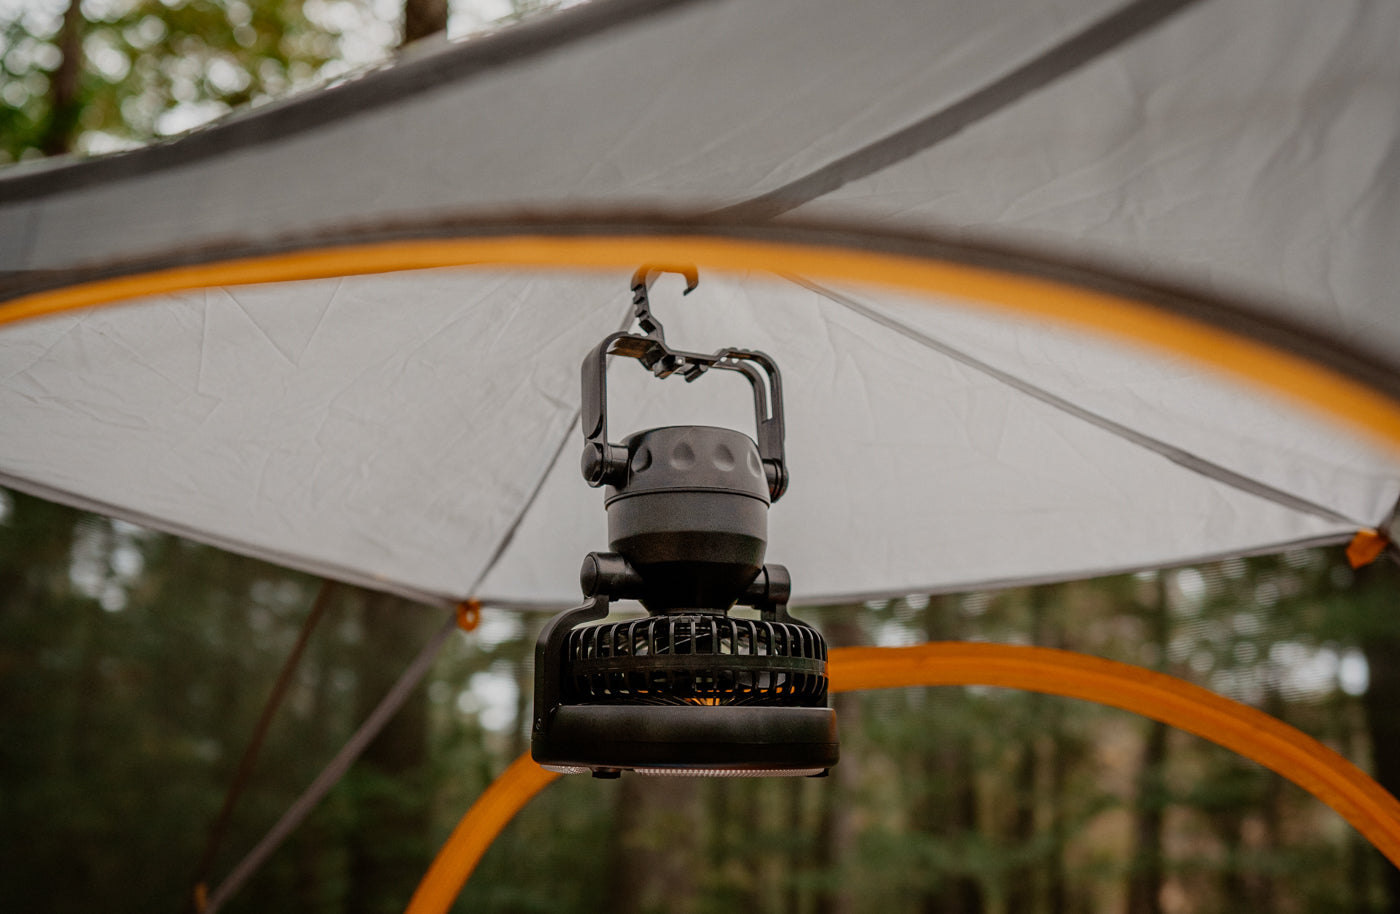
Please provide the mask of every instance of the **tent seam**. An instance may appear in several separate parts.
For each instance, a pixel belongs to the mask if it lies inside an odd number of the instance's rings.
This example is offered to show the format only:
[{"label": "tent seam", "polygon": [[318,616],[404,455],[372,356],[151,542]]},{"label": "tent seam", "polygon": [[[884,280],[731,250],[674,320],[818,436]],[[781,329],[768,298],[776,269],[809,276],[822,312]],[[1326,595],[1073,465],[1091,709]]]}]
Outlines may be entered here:
[{"label": "tent seam", "polygon": [[1151,436],[1144,434],[1076,404],[906,325],[844,295],[801,277],[789,275],[785,278],[823,297],[916,343],[939,353],[1062,412],[1166,459],[1176,465],[1219,483],[1301,513],[1305,513],[1330,522],[1347,524],[1359,528],[1370,526],[1328,507],[1288,493]]},{"label": "tent seam", "polygon": [[469,598],[475,598],[475,592],[495,568],[513,541],[520,527],[536,502],[544,486],[552,474],[565,448],[572,437],[574,428],[580,421],[581,409],[575,409],[562,437],[544,471],[541,475],[510,526],[506,531],[479,574],[469,594]]},{"label": "tent seam", "polygon": [[775,189],[711,214],[741,221],[766,221],[774,218],[933,147],[1099,59],[1105,53],[1134,40],[1199,0],[1135,0],[934,113],[861,147]]},{"label": "tent seam", "polygon": [[302,558],[273,549],[260,547],[236,538],[223,536],[81,495],[50,485],[16,477],[0,470],[0,486],[73,508],[125,521],[142,527],[255,559],[280,565],[294,571],[394,595],[427,605],[450,609],[460,598],[449,594],[422,590],[384,579],[374,574],[311,558]]}]

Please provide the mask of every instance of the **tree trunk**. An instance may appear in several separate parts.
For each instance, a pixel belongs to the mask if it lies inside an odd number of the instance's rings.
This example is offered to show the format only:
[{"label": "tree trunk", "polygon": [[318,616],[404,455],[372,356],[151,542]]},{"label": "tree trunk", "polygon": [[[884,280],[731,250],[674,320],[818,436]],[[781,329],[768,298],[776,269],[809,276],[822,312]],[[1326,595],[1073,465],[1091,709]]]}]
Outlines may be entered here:
[{"label": "tree trunk", "polygon": [[[332,852],[339,847],[339,838],[323,817],[312,815],[293,837],[296,856],[296,889],[299,908],[303,911],[331,910],[340,905],[335,893],[329,889],[338,883],[333,874],[334,856]],[[306,713],[297,722],[301,743],[308,747],[322,747],[334,744],[335,736],[331,725],[332,695],[332,669],[335,659],[335,643],[330,637],[320,637],[313,640],[304,662],[304,671],[314,676]],[[323,630],[331,628],[334,619],[323,617],[320,625]],[[306,780],[314,778],[315,770],[307,772]]]},{"label": "tree trunk", "polygon": [[[1047,701],[1041,696],[1035,696],[1040,703],[1039,716],[1049,737],[1045,764],[1048,769],[1048,828],[1053,847],[1045,867],[1046,911],[1050,914],[1065,914],[1068,910],[1068,879],[1066,861],[1066,847],[1068,840],[1066,807],[1071,801],[1068,782],[1072,753],[1065,730],[1063,701]],[[1066,647],[1065,631],[1060,619],[1068,617],[1074,591],[1064,587],[1041,587],[1032,592],[1033,640],[1039,646],[1061,649]]]},{"label": "tree trunk", "polygon": [[[1362,914],[1379,914],[1383,909],[1377,906],[1375,889],[1382,879],[1382,866],[1393,871],[1393,867],[1356,829],[1349,829],[1346,852],[1349,893],[1347,909]],[[1370,754],[1370,736],[1367,724],[1364,698],[1348,696],[1344,701],[1346,726],[1344,742],[1347,757],[1359,763]]]},{"label": "tree trunk", "polygon": [[[1036,811],[1038,803],[1038,772],[1040,761],[1037,756],[1037,739],[1033,736],[1024,743],[1014,778],[1015,797],[1011,841],[1022,852],[1027,854],[1036,842]],[[1042,873],[1053,868],[1053,862],[1060,857],[1060,847],[1053,847],[1043,868],[1033,859],[1011,873],[1007,890],[1007,908],[1012,911],[1032,911],[1038,908]],[[1033,643],[1039,646],[1053,646],[1054,637],[1049,617],[1049,602],[1052,588],[1038,587],[1030,590],[1031,631]],[[1043,695],[1032,693],[1023,696],[1032,721],[1047,721],[1055,706]],[[1050,732],[1047,726],[1041,732]]]},{"label": "tree trunk", "polygon": [[[859,787],[861,771],[860,759],[852,739],[861,729],[861,702],[858,694],[842,693],[832,696],[832,706],[836,712],[843,745],[839,764],[834,767],[823,785],[824,801],[818,841],[822,872],[827,878],[816,900],[816,914],[846,914],[860,909],[857,900],[843,882],[831,878],[855,852],[858,837],[856,823],[850,812],[848,798],[854,795]],[[858,644],[860,640],[859,624],[853,616],[846,616],[825,626],[825,638],[831,648]]]},{"label": "tree trunk", "polygon": [[[1372,747],[1374,775],[1378,782],[1392,792],[1400,790],[1400,684],[1400,636],[1387,634],[1372,636],[1364,646],[1370,677],[1365,703]],[[1387,914],[1400,914],[1400,869],[1386,864],[1384,872],[1387,902],[1382,909]]]},{"label": "tree trunk", "polygon": [[[947,734],[926,754],[921,764],[923,794],[915,808],[914,823],[921,832],[956,842],[976,830],[977,798],[974,763],[971,742],[967,734],[960,729]],[[926,914],[980,914],[984,909],[984,899],[980,883],[972,873],[955,869],[938,886],[924,892],[919,909]],[[953,640],[959,636],[961,627],[954,602],[946,597],[933,597],[925,611],[925,635],[929,641]]]},{"label": "tree trunk", "polygon": [[448,23],[448,0],[405,0],[404,11],[403,46],[436,33],[445,31]]},{"label": "tree trunk", "polygon": [[785,816],[789,838],[785,860],[784,903],[781,909],[788,914],[799,914],[803,909],[803,893],[801,889],[801,881],[798,877],[808,863],[806,850],[809,845],[805,840],[806,830],[804,811],[804,799],[807,783],[804,779],[790,778],[785,785]]},{"label": "tree trunk", "polygon": [[700,781],[694,778],[647,777],[625,773],[619,781],[607,904],[606,910],[613,914],[684,914],[695,910],[697,863],[703,855]]},{"label": "tree trunk", "polygon": [[1069,910],[1069,884],[1065,852],[1069,837],[1066,825],[1066,805],[1070,800],[1068,781],[1070,762],[1070,755],[1063,729],[1061,707],[1057,704],[1052,716],[1052,735],[1051,754],[1048,763],[1050,767],[1051,815],[1050,828],[1055,850],[1050,860],[1046,891],[1047,891],[1047,914],[1066,914]]},{"label": "tree trunk", "polygon": [[[1036,758],[1034,739],[1024,742],[1013,778],[1014,810],[1010,839],[1011,846],[1019,853],[1025,853],[1035,840]],[[1028,912],[1036,910],[1037,866],[1033,860],[1028,860],[1025,864],[1009,872],[1007,888],[1007,910]],[[1026,699],[1035,711],[1040,703],[1038,695],[1026,695]]]},{"label": "tree trunk", "polygon": [[[352,914],[398,914],[411,896],[428,857],[429,805],[424,793],[428,748],[428,711],[425,687],[421,685],[367,748],[351,774],[355,827],[349,837],[349,885],[347,910]],[[432,618],[419,607],[389,594],[365,593],[363,605],[363,632],[357,667],[357,719],[367,718],[430,637]]]},{"label": "tree trunk", "polygon": [[[1130,877],[1127,914],[1161,914],[1161,895],[1164,879],[1163,848],[1163,824],[1166,801],[1165,769],[1167,752],[1168,727],[1160,722],[1152,722],[1145,742],[1143,758],[1138,781],[1135,830],[1136,849]],[[1153,605],[1146,607],[1147,629],[1158,649],[1159,667],[1166,664],[1170,634],[1170,614],[1166,572],[1157,572]]]},{"label": "tree trunk", "polygon": [[1164,814],[1164,784],[1163,773],[1167,744],[1167,726],[1154,721],[1150,726],[1138,783],[1138,804],[1135,827],[1136,851],[1130,880],[1128,914],[1161,914],[1160,897],[1164,879],[1162,833]]},{"label": "tree trunk", "polygon": [[[1283,847],[1284,839],[1282,823],[1287,813],[1284,807],[1286,801],[1285,780],[1275,772],[1269,771],[1261,775],[1266,779],[1262,809],[1264,820],[1265,850],[1270,854],[1276,853]],[[1253,880],[1254,890],[1250,903],[1254,910],[1269,911],[1276,910],[1276,877],[1266,868]],[[1276,719],[1283,720],[1286,710],[1283,695],[1270,685],[1266,692],[1264,707],[1265,712]]]},{"label": "tree trunk", "polygon": [[[1400,571],[1395,562],[1382,560],[1357,571],[1356,585],[1363,602],[1370,610],[1366,615],[1368,624],[1363,631],[1361,645],[1369,670],[1369,682],[1363,700],[1372,753],[1373,777],[1392,794],[1400,794],[1400,627],[1394,613],[1395,594],[1400,591]],[[1381,909],[1386,914],[1400,914],[1400,870],[1377,854],[1377,862],[1383,867],[1386,902]]]},{"label": "tree trunk", "polygon": [[83,41],[86,23],[82,15],[81,0],[71,0],[64,15],[57,44],[61,53],[59,64],[49,77],[50,113],[39,143],[40,150],[46,157],[70,152],[76,135],[81,111],[80,96],[81,79],[84,64]]}]

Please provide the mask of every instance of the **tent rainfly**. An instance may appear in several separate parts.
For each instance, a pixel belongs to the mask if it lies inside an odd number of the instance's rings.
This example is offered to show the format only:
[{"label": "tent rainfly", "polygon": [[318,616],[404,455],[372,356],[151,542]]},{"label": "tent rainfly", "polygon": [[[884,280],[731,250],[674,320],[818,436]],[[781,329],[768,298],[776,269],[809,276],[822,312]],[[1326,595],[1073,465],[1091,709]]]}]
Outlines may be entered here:
[{"label": "tent rainfly", "polygon": [[[0,179],[0,484],[346,581],[428,600],[526,608],[576,603],[579,558],[607,543],[599,495],[578,480],[579,360],[631,314],[627,280],[641,262],[697,263],[701,286],[684,300],[663,280],[651,298],[674,344],[702,352],[733,344],[769,351],[784,369],[792,487],[772,518],[770,556],[791,568],[797,604],[1064,579],[1306,545],[1388,538],[1400,489],[1400,103],[1400,4],[1341,0],[1082,0],[964,3],[905,0],[597,0],[545,20],[417,53],[348,82],[235,116],[165,144],[86,162],[20,164]],[[658,383],[628,363],[610,377],[617,429],[682,421],[751,426],[745,385]]]}]

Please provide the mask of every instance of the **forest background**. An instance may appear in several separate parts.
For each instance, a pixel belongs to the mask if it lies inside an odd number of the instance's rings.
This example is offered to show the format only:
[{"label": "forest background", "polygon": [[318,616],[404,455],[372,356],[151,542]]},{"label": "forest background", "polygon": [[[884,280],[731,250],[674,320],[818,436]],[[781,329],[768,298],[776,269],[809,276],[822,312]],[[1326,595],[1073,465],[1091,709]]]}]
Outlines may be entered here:
[{"label": "forest background", "polygon": [[[1237,911],[1400,912],[1400,874],[1329,809],[1281,778],[1202,740],[1122,712],[1065,699],[978,687],[837,695],[844,760],[827,779],[716,781],[563,778],[529,806],[493,846],[457,905],[460,911],[770,912],[828,914],[855,911],[1054,914]],[[0,911],[186,911],[199,878],[217,882],[313,779],[442,622],[441,611],[295,573],[149,530],[0,489]],[[1062,647],[1167,671],[1267,711],[1330,745],[1395,790],[1400,787],[1400,574],[1387,561],[1353,572],[1338,550],[1308,550],[1085,582],[804,610],[834,646],[956,639]],[[0,160],[108,153],[178,133],[232,110],[340,79],[389,59],[400,45],[546,14],[558,4],[517,0],[449,5],[443,0],[0,0]],[[228,911],[399,912],[440,843],[474,798],[526,746],[533,642],[544,616],[488,611],[477,630],[456,635],[407,705],[317,810],[229,905]],[[324,611],[211,865],[200,867],[220,807],[280,669],[317,602]]]}]

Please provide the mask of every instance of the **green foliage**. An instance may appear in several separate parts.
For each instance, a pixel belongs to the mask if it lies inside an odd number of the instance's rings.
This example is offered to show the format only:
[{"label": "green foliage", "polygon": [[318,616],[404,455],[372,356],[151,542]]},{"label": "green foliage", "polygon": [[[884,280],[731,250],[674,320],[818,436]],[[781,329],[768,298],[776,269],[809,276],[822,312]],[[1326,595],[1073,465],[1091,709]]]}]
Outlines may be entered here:
[{"label": "green foliage", "polygon": [[[101,154],[151,142],[189,129],[242,106],[265,102],[385,60],[398,43],[404,4],[396,0],[25,0],[0,7],[0,163],[56,153]],[[484,28],[542,16],[580,0],[458,0],[452,13],[468,27]],[[77,66],[71,93],[61,87],[64,66]]]},{"label": "green foliage", "polygon": [[[190,861],[171,862],[171,849],[199,846],[259,699],[243,691],[250,686],[264,695],[276,662],[271,653],[290,647],[274,624],[298,604],[310,582],[276,571],[279,587],[268,587],[251,562],[25,498],[10,495],[8,518],[0,528],[1,644],[5,645],[0,680],[0,766],[4,783],[27,788],[6,791],[0,852],[27,865],[0,869],[0,897],[29,898],[37,908],[51,892],[72,900],[105,898],[109,886],[123,886],[121,904],[133,910],[167,907],[186,895]],[[261,655],[229,651],[229,646],[263,637],[270,643]]]},{"label": "green foliage", "polygon": [[[54,151],[104,152],[176,133],[238,106],[282,95],[292,89],[345,71],[348,50],[352,63],[364,64],[387,52],[394,38],[392,23],[376,23],[366,0],[227,0],[86,0],[65,24],[65,4],[60,0],[17,6],[0,24],[4,49],[0,66],[0,156],[13,160]],[[81,57],[75,95],[70,101],[59,98],[55,78],[65,59],[65,37]]]}]

